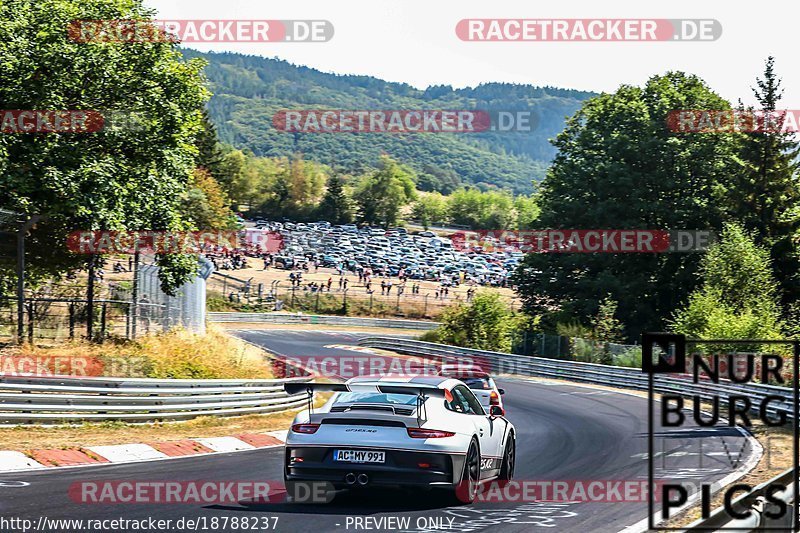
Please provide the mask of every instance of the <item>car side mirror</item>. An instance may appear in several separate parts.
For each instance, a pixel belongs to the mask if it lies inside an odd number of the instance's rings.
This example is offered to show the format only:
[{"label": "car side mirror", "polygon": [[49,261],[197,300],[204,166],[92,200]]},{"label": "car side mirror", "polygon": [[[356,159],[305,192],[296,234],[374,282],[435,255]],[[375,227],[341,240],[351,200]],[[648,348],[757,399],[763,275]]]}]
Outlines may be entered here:
[{"label": "car side mirror", "polygon": [[505,394],[505,390],[501,388],[499,388],[498,391],[500,395],[504,395]]},{"label": "car side mirror", "polygon": [[502,407],[495,405],[491,405],[490,408],[489,415],[492,417],[501,417],[505,415],[505,411]]}]

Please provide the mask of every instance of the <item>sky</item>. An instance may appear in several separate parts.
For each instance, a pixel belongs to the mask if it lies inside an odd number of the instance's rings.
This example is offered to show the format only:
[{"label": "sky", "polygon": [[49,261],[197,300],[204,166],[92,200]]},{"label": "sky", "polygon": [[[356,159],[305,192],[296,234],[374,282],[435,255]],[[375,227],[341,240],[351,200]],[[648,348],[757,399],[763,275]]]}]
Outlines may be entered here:
[{"label": "sky", "polygon": [[[525,83],[593,91],[613,91],[622,84],[642,85],[650,76],[678,69],[701,76],[716,92],[735,103],[740,97],[747,105],[754,102],[751,89],[768,55],[776,57],[776,69],[785,90],[782,107],[800,110],[800,71],[793,62],[797,49],[798,27],[788,8],[799,3],[768,0],[734,6],[733,2],[716,0],[672,0],[668,2],[561,0],[547,3],[534,0],[147,0],[145,4],[157,11],[157,19],[206,19],[329,20],[336,32],[330,41],[322,43],[193,43],[186,46],[203,51],[231,51],[281,59],[333,73],[370,75],[389,81],[407,83],[418,88],[441,84],[459,88],[489,82]],[[476,18],[507,19],[625,18],[652,19],[717,19],[723,29],[717,41],[691,42],[468,42],[460,40],[454,31],[459,20]]]}]

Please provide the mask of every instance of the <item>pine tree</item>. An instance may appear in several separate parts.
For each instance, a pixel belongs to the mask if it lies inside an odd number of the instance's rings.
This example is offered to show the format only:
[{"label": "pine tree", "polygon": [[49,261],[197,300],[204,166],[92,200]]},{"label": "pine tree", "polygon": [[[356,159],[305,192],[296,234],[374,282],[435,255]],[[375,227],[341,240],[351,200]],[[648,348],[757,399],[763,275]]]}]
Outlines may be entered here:
[{"label": "pine tree", "polygon": [[[800,261],[792,238],[800,227],[800,219],[796,207],[800,202],[800,192],[798,156],[800,148],[793,134],[768,129],[743,134],[741,157],[742,170],[730,191],[733,217],[741,222],[746,230],[753,233],[757,244],[766,246],[770,251],[776,276],[781,284],[784,303],[800,300],[800,281],[797,277]],[[766,62],[763,78],[757,78],[753,93],[764,115],[778,116],[777,124],[782,124],[782,113],[777,109],[783,93],[780,80],[774,72],[774,57],[769,57]]]},{"label": "pine tree", "polygon": [[204,109],[202,113],[202,124],[203,128],[197,136],[195,144],[199,152],[196,162],[198,167],[203,168],[210,172],[214,178],[218,179],[225,178],[221,175],[224,156],[223,151],[218,139],[216,129],[209,116],[207,109]]},{"label": "pine tree", "polygon": [[328,179],[326,192],[320,205],[318,210],[319,218],[326,220],[333,224],[342,224],[352,222],[353,214],[350,201],[344,190],[344,182],[339,176],[333,175]]}]

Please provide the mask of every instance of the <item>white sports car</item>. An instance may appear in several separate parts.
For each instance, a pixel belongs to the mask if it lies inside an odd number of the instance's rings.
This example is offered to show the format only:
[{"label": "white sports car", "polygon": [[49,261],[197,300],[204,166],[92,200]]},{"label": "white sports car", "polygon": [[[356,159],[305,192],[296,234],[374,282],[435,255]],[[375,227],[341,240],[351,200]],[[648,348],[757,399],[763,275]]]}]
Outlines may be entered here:
[{"label": "white sports car", "polygon": [[315,411],[310,409],[297,414],[286,441],[284,477],[289,495],[294,494],[300,482],[327,482],[335,488],[363,488],[371,486],[419,486],[449,489],[460,501],[473,502],[481,483],[497,479],[509,480],[513,476],[515,460],[515,428],[505,417],[502,407],[492,405],[488,414],[471,390],[462,381],[440,376],[386,377],[355,377],[343,384],[296,383],[284,385],[288,394],[308,393],[310,399],[314,391],[331,391],[336,392],[325,405]]}]

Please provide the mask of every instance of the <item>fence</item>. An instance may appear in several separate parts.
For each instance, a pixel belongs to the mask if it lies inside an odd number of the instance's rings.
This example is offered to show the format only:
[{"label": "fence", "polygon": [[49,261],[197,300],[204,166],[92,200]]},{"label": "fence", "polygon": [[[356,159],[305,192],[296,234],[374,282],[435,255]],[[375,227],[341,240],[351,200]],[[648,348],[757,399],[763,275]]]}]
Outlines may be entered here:
[{"label": "fence", "polygon": [[[209,293],[214,293],[226,296],[232,293],[238,296],[239,299],[243,298],[249,302],[251,295],[252,278],[246,279],[216,271],[215,270],[207,280],[207,289]],[[252,295],[258,297],[258,291]],[[263,286],[260,291],[263,292]]]},{"label": "fence", "polygon": [[[88,303],[86,299],[68,298],[48,298],[26,297],[24,303],[24,338],[29,342],[39,339],[59,340],[80,338],[85,336],[88,322]],[[100,341],[110,336],[131,337],[132,319],[132,302],[128,300],[108,299],[94,299],[93,337]],[[164,319],[168,315],[165,305],[140,303],[137,320],[139,332],[161,331],[168,322]],[[16,335],[16,321],[18,303],[15,299],[5,298],[0,300],[0,342],[11,342]],[[172,308],[171,314],[175,314],[178,309]]]},{"label": "fence", "polygon": [[[206,293],[205,278],[201,275],[181,286],[173,297],[161,291],[157,267],[151,264],[141,264],[138,269],[137,296],[134,300],[134,284],[132,279],[110,281],[96,280],[93,288],[92,339],[101,341],[110,336],[133,338],[138,333],[149,333],[169,330],[177,325],[201,334],[205,331],[205,299]],[[38,339],[61,340],[88,337],[89,303],[86,297],[87,287],[76,281],[67,282],[52,282],[35,291],[26,291],[23,306],[23,339],[32,342]],[[17,339],[18,304],[17,298],[0,297],[0,342],[10,342]]]},{"label": "fence", "polygon": [[161,310],[161,314],[158,318],[165,330],[178,325],[197,333],[205,333],[206,279],[211,270],[203,271],[201,262],[201,274],[178,288],[174,296],[168,294],[161,290],[158,267],[151,264],[141,265],[138,270],[138,288],[141,299],[139,305],[135,306],[134,312],[138,315],[138,308],[142,301],[149,304],[156,304],[158,307],[142,306],[142,312],[146,314],[155,309]]},{"label": "fence", "polygon": [[[329,291],[326,286],[316,291],[305,285],[292,287],[282,281],[269,284],[251,284],[249,280],[216,278],[209,285],[209,300],[211,309],[217,311],[234,308],[238,310],[291,311],[326,314],[416,318],[436,318],[451,304],[469,302],[464,289],[450,289],[447,295],[428,289],[423,293],[413,293],[409,284],[404,291],[398,291],[396,283],[388,293],[381,294],[380,285],[373,282],[373,289],[371,293],[361,286],[356,286],[351,279],[350,287],[339,289],[338,277]],[[518,310],[520,306],[516,298],[511,298],[510,305],[512,310]]]},{"label": "fence", "polygon": [[203,416],[235,416],[247,414],[274,412],[303,406],[307,400],[306,395],[287,395],[282,386],[288,382],[305,382],[310,378],[223,380],[159,379],[139,378],[40,377],[6,375],[0,378],[0,425],[75,423],[110,420],[132,422],[151,422],[161,420],[185,420]]},{"label": "fence", "polygon": [[630,367],[641,367],[641,347],[637,345],[629,345],[605,342],[588,339],[525,331],[520,334],[516,335],[512,343],[512,353],[520,355],[543,357],[553,359],[607,364]]}]

